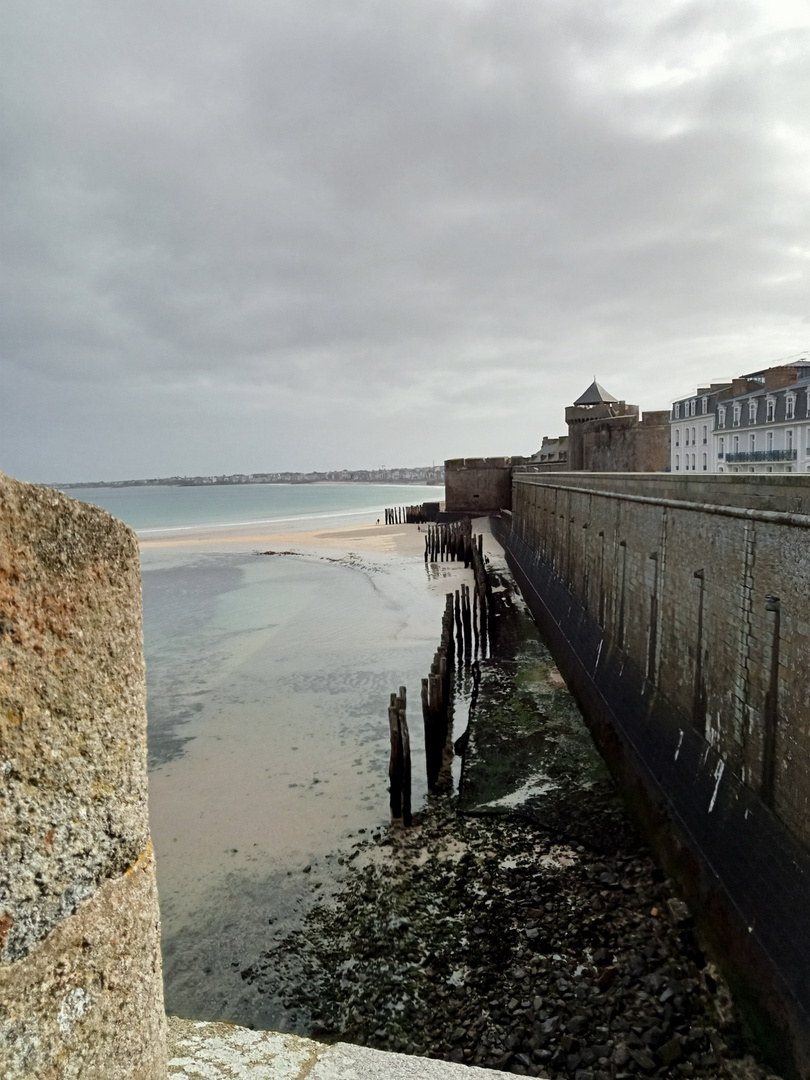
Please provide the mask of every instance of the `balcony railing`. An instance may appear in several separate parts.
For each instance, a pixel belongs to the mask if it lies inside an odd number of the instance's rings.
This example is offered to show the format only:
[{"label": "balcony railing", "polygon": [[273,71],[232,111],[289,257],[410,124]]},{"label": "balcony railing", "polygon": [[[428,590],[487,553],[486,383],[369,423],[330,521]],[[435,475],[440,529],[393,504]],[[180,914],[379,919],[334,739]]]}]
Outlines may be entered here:
[{"label": "balcony railing", "polygon": [[741,462],[762,462],[795,461],[797,457],[797,453],[796,449],[776,449],[772,450],[767,450],[726,453],[725,458],[726,462],[730,463]]}]

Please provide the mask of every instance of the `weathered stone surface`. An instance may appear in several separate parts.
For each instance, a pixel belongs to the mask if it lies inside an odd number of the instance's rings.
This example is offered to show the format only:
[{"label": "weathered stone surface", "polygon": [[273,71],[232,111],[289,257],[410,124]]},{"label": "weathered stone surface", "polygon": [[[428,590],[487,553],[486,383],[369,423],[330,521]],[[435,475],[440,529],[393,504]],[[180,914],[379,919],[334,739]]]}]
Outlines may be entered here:
[{"label": "weathered stone surface", "polygon": [[249,1030],[228,1024],[199,1022],[169,1018],[169,1080],[194,1080],[203,1076],[210,1080],[335,1080],[471,1080],[495,1080],[506,1073],[435,1060],[390,1053],[341,1043],[330,1046],[291,1034]]},{"label": "weathered stone surface", "polygon": [[148,832],[146,764],[146,723],[138,550],[133,532],[105,512],[41,487],[18,483],[0,474],[0,983],[0,1073],[4,1078],[162,1078],[165,1074],[165,1039],[154,862]]},{"label": "weathered stone surface", "polygon": [[106,882],[71,916],[65,919],[22,960],[0,966],[0,1075],[9,1080],[164,1080],[166,1073],[165,1038],[154,858],[150,844],[127,873]]},{"label": "weathered stone surface", "polygon": [[63,918],[73,913],[103,880],[126,871],[144,847],[148,837],[145,738],[146,729],[138,552],[133,532],[105,512],[44,488],[21,484],[0,475],[0,833],[3,854],[0,870],[0,962],[19,960]]}]

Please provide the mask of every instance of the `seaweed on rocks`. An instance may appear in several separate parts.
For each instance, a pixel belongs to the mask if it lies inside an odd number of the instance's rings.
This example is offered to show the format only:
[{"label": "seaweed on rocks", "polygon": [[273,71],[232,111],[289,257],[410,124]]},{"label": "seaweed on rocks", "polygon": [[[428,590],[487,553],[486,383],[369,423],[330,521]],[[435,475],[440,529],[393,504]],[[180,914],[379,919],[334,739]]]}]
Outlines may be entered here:
[{"label": "seaweed on rocks", "polygon": [[434,800],[411,830],[390,830],[377,841],[360,840],[348,864],[345,881],[332,903],[314,907],[300,929],[288,935],[241,974],[263,992],[280,997],[295,1015],[298,1028],[313,1036],[505,1070],[520,1075],[579,1080],[617,1080],[632,1076],[763,1079],[769,1075],[718,971],[703,956],[686,910],[645,850],[607,854],[577,844],[561,843],[534,823],[511,816],[458,817],[453,800]]}]

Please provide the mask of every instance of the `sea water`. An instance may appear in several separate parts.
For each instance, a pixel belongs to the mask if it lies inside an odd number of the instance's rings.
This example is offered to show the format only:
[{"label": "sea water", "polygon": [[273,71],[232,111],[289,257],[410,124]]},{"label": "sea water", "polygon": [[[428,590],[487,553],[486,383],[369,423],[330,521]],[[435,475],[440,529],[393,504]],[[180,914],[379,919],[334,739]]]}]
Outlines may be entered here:
[{"label": "sea water", "polygon": [[[427,567],[422,558],[323,549],[299,555],[265,555],[216,542],[201,551],[178,545],[142,548],[150,769],[150,818],[158,865],[166,1004],[169,1013],[269,1027],[296,1027],[296,1020],[241,979],[240,974],[286,928],[294,926],[307,906],[328,892],[353,841],[383,828],[388,820],[388,695],[404,684],[410,693],[415,807],[425,796],[418,693],[438,643],[445,592],[454,587],[455,566]],[[259,524],[270,533],[377,521],[385,507],[440,499],[442,489],[367,485],[252,485],[215,488],[134,488],[70,491],[105,507],[134,527],[142,538],[178,538],[193,528]]]},{"label": "sea water", "polygon": [[157,485],[110,487],[72,488],[67,493],[72,497],[99,505],[129,525],[145,538],[169,531],[179,538],[184,531],[262,524],[270,531],[283,532],[354,524],[383,518],[383,508],[443,500],[444,489],[438,486],[332,483],[293,484]]}]

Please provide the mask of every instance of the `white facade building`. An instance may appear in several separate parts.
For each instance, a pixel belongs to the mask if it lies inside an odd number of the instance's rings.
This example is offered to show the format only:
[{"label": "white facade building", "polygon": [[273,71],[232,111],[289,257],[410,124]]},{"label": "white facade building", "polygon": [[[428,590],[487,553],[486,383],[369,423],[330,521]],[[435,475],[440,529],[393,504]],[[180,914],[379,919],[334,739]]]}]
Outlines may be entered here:
[{"label": "white facade building", "polygon": [[696,393],[673,403],[670,420],[670,472],[717,472],[716,448],[713,437],[716,418],[716,404],[720,394],[730,389],[731,383],[721,383],[698,389]]},{"label": "white facade building", "polygon": [[715,384],[673,404],[670,421],[671,431],[671,472],[810,473],[810,362],[801,361],[793,366],[767,369],[734,380],[729,384]]}]

